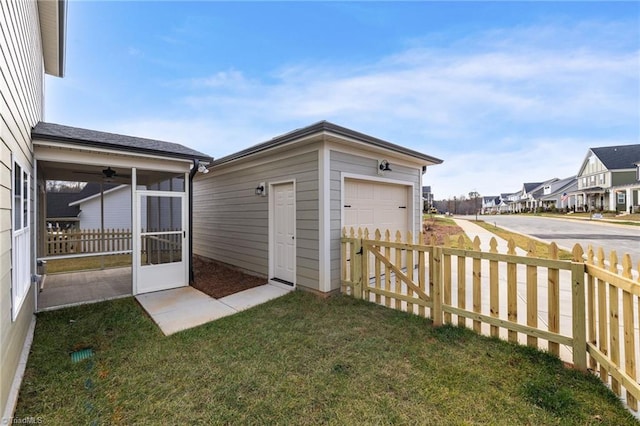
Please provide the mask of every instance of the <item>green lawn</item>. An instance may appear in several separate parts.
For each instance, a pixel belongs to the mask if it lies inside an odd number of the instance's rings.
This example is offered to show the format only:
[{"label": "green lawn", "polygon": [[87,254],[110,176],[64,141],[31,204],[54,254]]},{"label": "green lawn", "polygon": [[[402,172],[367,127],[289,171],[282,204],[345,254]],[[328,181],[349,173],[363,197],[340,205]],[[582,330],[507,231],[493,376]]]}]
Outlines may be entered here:
[{"label": "green lawn", "polygon": [[[15,417],[39,416],[45,424],[387,424],[395,423],[428,424],[634,424],[634,419],[596,377],[565,369],[558,359],[527,348],[476,335],[470,331],[451,327],[433,328],[428,320],[343,296],[321,299],[303,292],[295,292],[265,305],[165,338],[132,298],[38,314],[34,341]],[[95,357],[72,364],[70,352],[92,347]]]},{"label": "green lawn", "polygon": [[117,255],[94,256],[51,260],[47,260],[47,273],[49,274],[71,272],[75,271],[94,270],[103,268],[109,268],[131,266],[131,260],[132,256],[129,254],[121,254]]}]

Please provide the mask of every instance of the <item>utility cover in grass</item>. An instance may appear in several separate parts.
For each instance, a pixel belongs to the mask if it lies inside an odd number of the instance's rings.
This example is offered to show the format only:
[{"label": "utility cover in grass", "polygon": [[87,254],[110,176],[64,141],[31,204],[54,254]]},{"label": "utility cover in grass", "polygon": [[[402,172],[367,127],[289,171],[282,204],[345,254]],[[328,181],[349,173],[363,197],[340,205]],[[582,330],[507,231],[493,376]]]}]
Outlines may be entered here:
[{"label": "utility cover in grass", "polygon": [[89,358],[93,356],[94,354],[91,348],[86,348],[81,350],[77,351],[71,353],[71,359],[73,363],[77,363],[78,362]]}]

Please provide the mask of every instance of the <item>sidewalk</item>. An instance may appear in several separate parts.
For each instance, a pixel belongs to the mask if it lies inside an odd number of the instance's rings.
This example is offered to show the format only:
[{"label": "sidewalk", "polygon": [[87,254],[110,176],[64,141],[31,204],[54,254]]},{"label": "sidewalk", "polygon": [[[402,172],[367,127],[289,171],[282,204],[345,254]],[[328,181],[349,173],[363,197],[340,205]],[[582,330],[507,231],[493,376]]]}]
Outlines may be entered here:
[{"label": "sidewalk", "polygon": [[[482,251],[488,252],[490,249],[490,242],[491,238],[495,238],[498,244],[497,247],[498,252],[503,254],[507,253],[508,249],[506,240],[491,232],[467,220],[453,218],[454,222],[460,227],[461,227],[467,236],[473,241],[477,235],[480,240],[480,246]],[[516,247],[516,255],[526,256],[527,252],[520,248]]]}]

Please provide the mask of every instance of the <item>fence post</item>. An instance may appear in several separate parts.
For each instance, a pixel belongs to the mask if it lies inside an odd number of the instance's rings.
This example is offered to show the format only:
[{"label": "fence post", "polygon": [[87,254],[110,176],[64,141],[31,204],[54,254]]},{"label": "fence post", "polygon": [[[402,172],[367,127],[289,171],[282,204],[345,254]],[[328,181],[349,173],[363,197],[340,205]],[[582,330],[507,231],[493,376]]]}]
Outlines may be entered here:
[{"label": "fence post", "polygon": [[442,296],[443,292],[442,265],[443,255],[443,249],[438,246],[433,246],[433,265],[434,267],[431,284],[431,295],[433,306],[431,314],[434,326],[441,326],[443,323]]},{"label": "fence post", "polygon": [[[357,299],[362,299],[362,278],[363,264],[362,260],[364,256],[362,256],[362,232],[359,228],[357,237],[354,241],[352,245],[351,259],[352,265],[352,271],[353,292],[353,296]],[[353,227],[352,229],[352,237],[353,235]],[[360,255],[360,258],[356,257]]]},{"label": "fence post", "polygon": [[[623,313],[624,335],[625,371],[629,376],[635,379],[636,375],[635,330],[634,322],[633,295],[629,292],[623,289]],[[632,275],[631,271],[632,265],[630,254],[624,254],[622,263],[623,267],[622,276],[632,281]],[[631,392],[627,389],[627,405],[635,411],[638,411],[638,402]]]},{"label": "fence post", "polygon": [[571,270],[572,276],[572,306],[573,338],[573,360],[574,368],[581,371],[587,371],[587,341],[586,337],[585,276],[585,267],[583,257],[583,250],[581,246],[576,244],[573,249],[573,258]]}]

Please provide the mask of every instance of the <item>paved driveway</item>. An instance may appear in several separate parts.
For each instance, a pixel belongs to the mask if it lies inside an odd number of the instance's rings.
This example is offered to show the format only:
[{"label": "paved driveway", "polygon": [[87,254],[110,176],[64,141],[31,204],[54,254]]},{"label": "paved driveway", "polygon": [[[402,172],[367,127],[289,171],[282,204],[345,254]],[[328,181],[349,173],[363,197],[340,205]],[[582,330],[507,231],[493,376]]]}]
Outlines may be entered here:
[{"label": "paved driveway", "polygon": [[[536,237],[545,241],[554,242],[560,246],[570,249],[576,243],[581,244],[585,250],[590,243],[596,251],[601,246],[607,255],[614,249],[620,258],[625,253],[631,254],[634,270],[640,260],[640,226],[634,226],[613,224],[596,220],[570,220],[540,217],[515,215],[484,215],[477,218],[489,223],[494,223],[500,227]],[[470,216],[466,219],[476,219]]]}]

